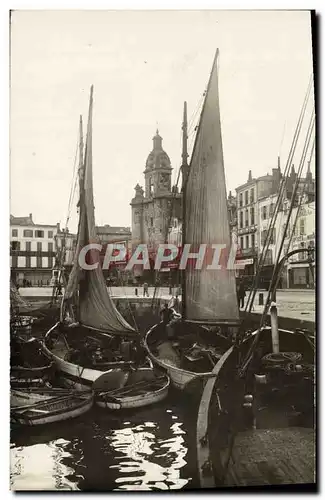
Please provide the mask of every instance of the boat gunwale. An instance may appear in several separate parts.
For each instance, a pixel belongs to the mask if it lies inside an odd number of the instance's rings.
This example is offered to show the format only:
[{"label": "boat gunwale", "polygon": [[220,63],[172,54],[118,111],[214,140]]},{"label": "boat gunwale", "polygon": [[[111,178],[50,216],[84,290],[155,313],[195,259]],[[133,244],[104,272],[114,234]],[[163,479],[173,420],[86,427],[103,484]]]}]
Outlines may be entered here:
[{"label": "boat gunwale", "polygon": [[165,369],[170,369],[180,373],[183,373],[187,375],[192,376],[192,378],[202,378],[206,377],[213,378],[215,377],[213,371],[207,372],[201,372],[201,373],[189,371],[182,368],[171,365],[155,356],[151,351],[147,342],[148,338],[152,331],[158,327],[162,322],[159,322],[151,327],[147,332],[144,338],[143,342],[148,354],[153,361],[157,364]]},{"label": "boat gunwale", "polygon": [[[199,475],[200,485],[201,488],[215,488],[216,484],[213,472],[211,466],[209,441],[208,437],[209,415],[212,394],[219,374],[224,365],[234,350],[235,346],[233,345],[225,352],[216,364],[213,371],[216,377],[208,379],[203,390],[198,411],[196,431],[197,470]],[[271,332],[271,326],[264,326],[251,333],[250,336],[244,339],[243,343],[247,342],[257,335],[262,330]],[[280,328],[279,333],[281,332],[292,335],[298,334],[297,332]],[[206,464],[210,464],[207,470]]]}]

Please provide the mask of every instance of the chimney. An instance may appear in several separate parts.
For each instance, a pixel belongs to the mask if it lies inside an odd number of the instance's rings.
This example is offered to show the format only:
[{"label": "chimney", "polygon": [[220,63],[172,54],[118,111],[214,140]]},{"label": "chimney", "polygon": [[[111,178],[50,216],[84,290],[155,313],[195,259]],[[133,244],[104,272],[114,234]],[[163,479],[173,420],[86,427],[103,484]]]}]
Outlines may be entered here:
[{"label": "chimney", "polygon": [[278,156],[278,163],[277,167],[279,171],[281,170],[280,161],[280,156]]},{"label": "chimney", "polygon": [[57,232],[60,232],[60,223],[59,222],[56,224],[57,228]]},{"label": "chimney", "polygon": [[32,213],[29,214],[29,218],[32,222]]},{"label": "chimney", "polygon": [[249,170],[248,182],[252,181],[252,172],[253,171]]}]

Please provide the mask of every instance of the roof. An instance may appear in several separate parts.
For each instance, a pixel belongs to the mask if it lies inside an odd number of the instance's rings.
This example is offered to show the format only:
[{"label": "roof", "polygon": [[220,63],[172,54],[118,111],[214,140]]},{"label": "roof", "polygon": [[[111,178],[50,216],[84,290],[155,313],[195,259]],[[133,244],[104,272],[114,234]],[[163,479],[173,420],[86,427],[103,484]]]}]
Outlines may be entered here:
[{"label": "roof", "polygon": [[21,217],[16,217],[12,215],[10,215],[10,224],[13,225],[32,226],[34,226],[35,225],[33,221],[32,220],[31,213],[29,216]]},{"label": "roof", "polygon": [[132,232],[131,231],[130,227],[113,226],[107,225],[103,225],[105,226],[96,226],[96,230],[98,234],[129,234]]}]

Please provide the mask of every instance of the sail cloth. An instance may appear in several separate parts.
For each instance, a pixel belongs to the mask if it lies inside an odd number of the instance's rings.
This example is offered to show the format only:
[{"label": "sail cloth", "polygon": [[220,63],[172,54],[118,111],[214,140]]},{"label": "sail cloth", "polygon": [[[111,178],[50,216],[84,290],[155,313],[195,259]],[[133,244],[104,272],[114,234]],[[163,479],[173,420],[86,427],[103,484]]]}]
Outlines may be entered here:
[{"label": "sail cloth", "polygon": [[230,322],[237,322],[239,318],[234,270],[227,269],[228,258],[231,246],[230,230],[228,213],[221,130],[218,88],[218,70],[217,65],[218,55],[217,51],[214,61],[192,155],[186,189],[186,222],[185,243],[191,244],[191,252],[196,252],[201,244],[207,244],[207,248],[211,250],[211,244],[226,245],[226,249],[222,251],[220,261],[221,269],[207,269],[207,264],[212,262],[212,251],[208,250],[201,270],[195,270],[193,263],[188,266],[185,273],[186,279],[185,315],[188,320],[217,323]]},{"label": "sail cloth", "polygon": [[[79,204],[79,221],[77,245],[73,268],[70,275],[65,296],[67,300],[73,296],[79,284],[79,303],[78,312],[80,324],[102,331],[114,334],[135,334],[135,330],[128,324],[117,310],[108,293],[105,281],[100,264],[95,269],[89,270],[84,270],[79,267],[78,257],[81,249],[86,245],[93,243],[99,243],[96,232],[95,225],[93,190],[92,157],[92,120],[93,98],[93,87],[91,87],[86,145],[85,152],[84,167],[80,172],[80,183],[84,190],[81,190]],[[100,261],[98,250],[90,250],[87,254],[86,260],[87,264],[95,263]]]}]

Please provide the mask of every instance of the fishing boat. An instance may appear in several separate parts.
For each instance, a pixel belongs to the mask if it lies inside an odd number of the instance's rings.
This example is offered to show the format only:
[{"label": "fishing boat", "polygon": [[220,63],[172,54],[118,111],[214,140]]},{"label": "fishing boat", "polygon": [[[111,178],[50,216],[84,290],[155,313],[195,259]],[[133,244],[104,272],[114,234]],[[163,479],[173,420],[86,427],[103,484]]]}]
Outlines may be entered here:
[{"label": "fishing boat", "polygon": [[[294,186],[282,236],[279,240],[279,245],[265,305],[259,327],[253,334],[240,339],[223,354],[213,371],[215,377],[206,382],[200,403],[197,422],[197,450],[198,472],[202,489],[224,486],[299,485],[315,485],[315,336],[301,329],[292,330],[279,328],[276,301],[276,291],[284,264],[293,255],[301,253],[301,249],[283,249],[286,234],[294,232],[299,210],[297,211],[295,220],[291,220],[293,206],[301,206],[304,190],[298,197],[300,178],[310,149],[310,162],[314,152],[315,138],[313,139],[315,120],[314,105],[312,107],[299,163],[298,176]],[[288,171],[297,145],[312,87],[311,80],[298,122],[280,189],[277,206],[280,206],[281,194],[285,186]],[[268,229],[272,230],[273,218]],[[270,326],[265,325],[269,316]],[[313,253],[314,249],[309,249],[308,253]]]},{"label": "fishing boat", "polygon": [[154,326],[145,335],[145,346],[154,364],[164,369],[169,375],[174,386],[179,389],[191,388],[193,382],[200,384],[213,375],[212,370],[222,355],[231,345],[239,325],[239,312],[236,294],[235,272],[227,263],[232,251],[228,213],[220,118],[218,87],[218,50],[215,56],[198,126],[190,164],[187,164],[187,104],[184,105],[182,166],[182,183],[183,209],[182,236],[183,250],[189,244],[192,252],[198,250],[201,244],[206,244],[209,250],[218,244],[225,247],[221,252],[219,261],[223,269],[209,269],[213,255],[207,252],[201,269],[189,262],[182,274],[182,318],[173,324],[173,328],[167,328],[162,322]]},{"label": "fishing boat", "polygon": [[100,378],[95,381],[93,388],[95,395],[95,403],[100,407],[112,410],[119,410],[139,408],[157,403],[166,398],[170,383],[169,377],[163,372],[159,374],[152,366],[150,367],[142,367],[133,372],[129,372],[129,376],[123,380],[123,384],[119,388],[109,389],[104,389]]},{"label": "fishing boat", "polygon": [[26,339],[30,337],[32,331],[32,327],[34,320],[33,316],[22,314],[22,311],[28,311],[29,305],[19,294],[17,289],[11,281],[10,284],[10,329],[11,335],[17,335]]},{"label": "fishing boat", "polygon": [[[212,488],[220,486],[249,486],[253,485],[311,483],[315,483],[314,374],[314,350],[312,345],[304,334],[283,330],[278,330],[280,350],[274,349],[274,333],[271,328],[265,328],[245,341],[239,349],[232,347],[224,354],[214,369],[215,378],[208,381],[204,389],[199,409],[197,427],[197,452],[200,483],[202,488]],[[238,359],[244,359],[254,346],[256,357],[246,378],[238,377]]]},{"label": "fishing boat", "polygon": [[[94,395],[92,391],[76,392],[69,391],[65,394],[61,394],[53,397],[46,396],[46,394],[39,394],[40,399],[29,404],[21,406],[11,406],[11,422],[31,426],[52,423],[78,417],[92,408]],[[45,399],[44,399],[40,396],[45,396]]]},{"label": "fishing boat", "polygon": [[[80,253],[88,244],[98,242],[95,225],[92,166],[92,131],[93,87],[90,94],[89,113],[85,151],[83,156],[82,121],[80,117],[79,170],[79,220],[77,242],[74,263],[62,302],[60,320],[45,335],[43,346],[44,351],[55,363],[67,383],[81,389],[92,386],[99,376],[105,390],[108,384],[116,389],[124,386],[132,370],[135,374],[140,368],[151,367],[145,351],[141,345],[139,333],[123,318],[116,308],[108,292],[102,270],[99,264],[99,251],[93,248],[87,252],[87,266],[96,265],[91,269],[83,269],[79,263]],[[148,392],[147,404],[156,397],[156,386],[152,393]],[[138,401],[143,405],[143,399]]]},{"label": "fishing boat", "polygon": [[53,361],[44,353],[41,341],[32,337],[27,340],[16,336],[11,337],[11,360],[10,358],[11,367],[10,374],[11,386],[18,385],[29,385],[43,381],[49,380],[53,376],[55,369]]},{"label": "fishing boat", "polygon": [[14,389],[12,386],[10,393],[10,404],[11,408],[32,405],[36,403],[47,401],[60,397],[65,397],[69,395],[74,395],[76,391],[71,390],[66,388],[56,387],[51,386],[48,382],[44,382],[46,383],[41,383],[37,386],[20,385],[14,385]]}]

